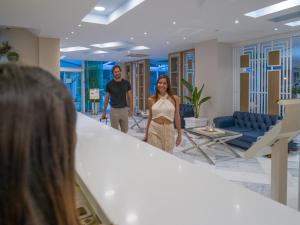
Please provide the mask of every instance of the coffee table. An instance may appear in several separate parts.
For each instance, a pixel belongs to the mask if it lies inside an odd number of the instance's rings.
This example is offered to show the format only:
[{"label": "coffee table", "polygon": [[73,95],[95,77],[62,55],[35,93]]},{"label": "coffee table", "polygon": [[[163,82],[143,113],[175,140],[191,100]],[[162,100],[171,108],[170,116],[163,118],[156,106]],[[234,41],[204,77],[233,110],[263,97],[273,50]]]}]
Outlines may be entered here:
[{"label": "coffee table", "polygon": [[[146,111],[146,112],[141,111],[137,113],[135,114],[137,115],[133,115],[132,118],[134,122],[134,124],[129,128],[132,129],[136,126],[139,128],[141,128],[140,125],[140,123],[144,120],[148,119],[149,114],[150,113]],[[139,120],[136,119],[135,116],[139,117]]]},{"label": "coffee table", "polygon": [[[240,155],[236,153],[234,149],[229,146],[226,142],[239,137],[243,135],[240,133],[222,129],[218,128],[214,129],[214,131],[210,131],[205,127],[195,127],[193,128],[185,128],[184,133],[189,140],[193,145],[193,146],[194,147],[183,150],[183,152],[186,152],[190,150],[195,148],[199,150],[211,164],[215,165],[215,163],[203,149],[203,147],[208,147],[216,144],[220,144],[224,146],[224,147],[232,152],[234,156],[239,157],[240,157]],[[204,136],[207,140],[202,143],[199,144],[195,142],[195,138],[191,136],[194,135],[198,139]]]}]

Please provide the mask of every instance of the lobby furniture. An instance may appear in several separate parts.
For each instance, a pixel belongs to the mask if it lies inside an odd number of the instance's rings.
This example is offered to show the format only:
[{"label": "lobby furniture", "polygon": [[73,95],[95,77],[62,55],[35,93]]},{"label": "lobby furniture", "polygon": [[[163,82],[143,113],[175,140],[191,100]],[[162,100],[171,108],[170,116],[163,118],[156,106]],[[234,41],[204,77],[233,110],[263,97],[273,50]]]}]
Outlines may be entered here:
[{"label": "lobby furniture", "polygon": [[131,84],[133,96],[133,103],[134,113],[138,113],[140,111],[146,111],[148,108],[148,98],[150,94],[150,66],[149,59],[144,59],[142,60],[135,61],[129,62],[125,62],[124,65],[125,69],[125,73],[124,75],[125,77]]},{"label": "lobby furniture", "polygon": [[141,111],[137,113],[131,117],[133,119],[134,123],[130,128],[131,129],[133,129],[136,125],[139,129],[141,128],[140,125],[141,122],[148,119],[149,113],[148,109],[147,111],[143,112],[145,111]]},{"label": "lobby furniture", "polygon": [[125,225],[129,224],[150,225],[156,224],[163,225],[197,225],[202,224],[217,225],[221,224],[230,225],[250,225],[257,224],[280,225],[288,223],[290,225],[298,225],[300,220],[300,214],[294,210],[234,183],[228,181],[212,172],[206,163],[192,164],[188,162],[128,135],[100,123],[78,112],[77,123],[77,132],[76,159],[75,163],[78,182],[84,194],[92,205],[103,224],[112,224]]},{"label": "lobby furniture", "polygon": [[181,120],[181,128],[185,128],[185,122],[184,118],[189,117],[193,117],[194,115],[194,113],[193,108],[191,104],[185,104],[181,103],[179,107],[179,111]]},{"label": "lobby furniture", "polygon": [[[281,100],[277,103],[285,108],[284,118],[280,121],[268,132],[249,149],[245,154],[245,159],[250,159],[267,154],[271,154],[271,197],[275,200],[286,205],[287,201],[287,185],[288,151],[288,144],[290,139],[294,137],[300,133],[300,121],[298,118],[300,114],[300,99],[291,99],[289,100]],[[300,212],[300,180],[299,178],[298,205],[298,209]],[[299,167],[300,170],[300,164]]]},{"label": "lobby furniture", "polygon": [[[211,157],[204,151],[204,149],[208,149],[209,150],[211,145],[212,146],[218,144],[222,145],[224,148],[230,150],[233,154],[235,156],[239,158],[240,157],[226,142],[233,140],[243,135],[241,133],[220,129],[209,130],[209,128],[207,127],[196,127],[194,128],[189,128],[185,129],[185,134],[196,149],[197,149],[205,156],[209,163],[215,165],[215,163]],[[190,134],[194,135],[199,138],[201,138],[201,137],[206,139],[206,141],[202,142],[199,144],[195,142],[195,141]],[[190,149],[183,150],[183,152],[187,152],[193,148],[188,148]]]},{"label": "lobby furniture", "polygon": [[183,67],[182,66],[182,55],[179,51],[178,53],[173,53],[169,54],[169,72],[170,82],[172,89],[173,94],[180,96],[182,95],[180,82],[182,78]]},{"label": "lobby furniture", "polygon": [[170,53],[168,56],[169,66],[169,76],[173,94],[180,96],[180,101],[181,103],[185,103],[183,96],[188,96],[188,93],[183,86],[181,82],[182,77],[183,78],[187,80],[192,84],[194,85],[195,79],[195,50],[193,49],[183,51]]},{"label": "lobby furniture", "polygon": [[259,137],[263,136],[265,132],[266,132],[273,126],[282,118],[276,115],[270,115],[254,113],[235,111],[232,116],[227,116],[214,118],[213,123],[214,121],[215,127],[242,133],[241,137],[228,141],[229,144],[234,145],[245,150],[249,148],[253,143],[257,141]]}]

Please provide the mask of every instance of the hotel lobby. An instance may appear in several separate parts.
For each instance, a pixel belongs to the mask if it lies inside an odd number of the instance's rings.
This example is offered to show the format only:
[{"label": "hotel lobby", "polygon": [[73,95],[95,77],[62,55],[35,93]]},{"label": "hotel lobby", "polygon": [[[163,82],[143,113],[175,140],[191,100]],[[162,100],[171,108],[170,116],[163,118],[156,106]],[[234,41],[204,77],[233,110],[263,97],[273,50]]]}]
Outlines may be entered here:
[{"label": "hotel lobby", "polygon": [[[49,72],[64,84],[72,96],[77,113],[75,162],[76,176],[76,202],[80,224],[154,225],[239,224],[300,224],[300,218],[300,157],[300,0],[184,0],[56,0],[34,1],[0,0],[0,63],[11,63],[40,67]],[[156,93],[156,81],[162,75],[168,76],[172,93],[178,96],[182,138],[180,145],[176,146],[171,154],[151,145],[144,141],[150,110],[148,98]],[[129,116],[127,134],[112,128],[109,113],[112,107],[108,104],[107,119],[101,119],[105,104],[106,86],[114,77],[111,69],[116,65],[120,66],[122,78],[131,84],[133,114]],[[197,104],[191,100],[198,97]]]}]

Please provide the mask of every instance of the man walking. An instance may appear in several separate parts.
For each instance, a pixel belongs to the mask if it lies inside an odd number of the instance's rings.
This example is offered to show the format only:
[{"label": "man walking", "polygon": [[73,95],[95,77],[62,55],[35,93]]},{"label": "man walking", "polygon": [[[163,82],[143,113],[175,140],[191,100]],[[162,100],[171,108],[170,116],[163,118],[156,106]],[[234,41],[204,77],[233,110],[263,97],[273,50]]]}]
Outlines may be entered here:
[{"label": "man walking", "polygon": [[[109,82],[106,86],[106,92],[104,104],[104,108],[101,119],[106,119],[106,113],[108,102],[110,96],[110,103],[111,107],[110,112],[110,116],[111,126],[116,129],[119,129],[119,125],[122,132],[127,133],[128,129],[128,116],[131,116],[133,111],[133,103],[131,87],[130,83],[126,80],[121,78],[121,70],[120,66],[116,65],[112,68],[112,74],[113,72],[114,79]],[[128,98],[128,104],[126,103]]]}]

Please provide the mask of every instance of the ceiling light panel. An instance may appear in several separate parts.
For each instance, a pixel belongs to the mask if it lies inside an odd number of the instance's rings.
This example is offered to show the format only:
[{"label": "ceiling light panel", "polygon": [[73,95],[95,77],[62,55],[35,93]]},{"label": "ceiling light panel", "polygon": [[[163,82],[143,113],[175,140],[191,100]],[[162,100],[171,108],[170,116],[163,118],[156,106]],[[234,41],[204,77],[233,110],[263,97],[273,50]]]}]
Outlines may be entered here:
[{"label": "ceiling light panel", "polygon": [[60,52],[69,52],[80,51],[89,50],[89,48],[78,46],[74,47],[72,47],[62,48],[60,50]]},{"label": "ceiling light panel", "polygon": [[107,51],[99,50],[97,51],[92,52],[95,54],[102,54],[109,53]]},{"label": "ceiling light panel", "polygon": [[144,46],[136,46],[130,49],[133,51],[140,50],[147,50],[151,48]]},{"label": "ceiling light panel", "polygon": [[280,16],[279,16],[269,19],[269,21],[276,22],[290,21],[293,20],[298,19],[296,18],[300,17],[300,11],[295,11],[297,12],[290,13]]},{"label": "ceiling light panel", "polygon": [[91,46],[99,48],[112,48],[119,47],[127,45],[127,43],[123,42],[106,42],[108,43],[96,44],[91,45]]},{"label": "ceiling light panel", "polygon": [[287,23],[285,25],[293,27],[298,26],[300,25],[300,19],[299,21],[295,21]]},{"label": "ceiling light panel", "polygon": [[93,8],[97,11],[101,11],[99,12],[105,11],[105,7],[100,6],[97,6]]},{"label": "ceiling light panel", "polygon": [[261,17],[267,15],[281,11],[298,6],[300,5],[300,0],[288,0],[280,2],[279,3],[262,8],[245,14],[243,15],[255,18]]},{"label": "ceiling light panel", "polygon": [[89,12],[82,20],[83,22],[100,24],[107,25],[114,21],[126,13],[133,9],[140,4],[146,0],[119,0],[115,1],[106,1],[104,5],[104,2],[102,7],[105,6],[105,10],[103,11],[96,10],[99,5],[98,5]]}]

